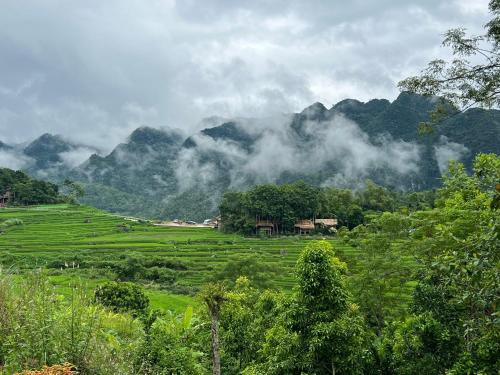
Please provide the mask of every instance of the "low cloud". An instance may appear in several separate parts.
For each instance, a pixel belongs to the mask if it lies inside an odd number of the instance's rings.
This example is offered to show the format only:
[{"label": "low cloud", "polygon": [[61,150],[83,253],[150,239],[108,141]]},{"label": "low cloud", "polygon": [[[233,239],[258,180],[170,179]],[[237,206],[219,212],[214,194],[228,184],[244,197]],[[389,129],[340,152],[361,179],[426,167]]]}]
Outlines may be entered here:
[{"label": "low cloud", "polygon": [[437,161],[440,172],[443,174],[447,171],[449,161],[452,160],[460,161],[461,159],[469,153],[469,149],[462,144],[450,141],[446,136],[441,136],[438,144],[434,146],[435,157]]},{"label": "low cloud", "polygon": [[5,150],[0,150],[0,167],[13,169],[14,170],[19,170],[24,169],[30,166],[33,162],[33,160],[16,149],[7,149]]},{"label": "low cloud", "polygon": [[216,183],[225,178],[230,188],[240,189],[254,183],[277,182],[286,180],[286,176],[317,176],[319,185],[346,185],[350,182],[367,178],[376,171],[383,170],[383,176],[404,176],[418,173],[421,149],[418,144],[391,139],[388,135],[373,141],[359,127],[356,123],[338,114],[329,121],[305,121],[297,132],[291,126],[291,119],[288,115],[264,120],[241,120],[236,124],[240,131],[252,134],[257,139],[248,150],[232,140],[220,139],[215,140],[205,135],[193,137],[197,147],[182,150],[178,159],[177,177],[181,192],[194,187],[202,188]]},{"label": "low cloud", "polygon": [[76,147],[69,151],[61,153],[59,155],[64,165],[69,166],[67,167],[73,168],[78,166],[85,162],[92,154],[96,153],[96,150],[88,147],[80,146],[82,147]]}]

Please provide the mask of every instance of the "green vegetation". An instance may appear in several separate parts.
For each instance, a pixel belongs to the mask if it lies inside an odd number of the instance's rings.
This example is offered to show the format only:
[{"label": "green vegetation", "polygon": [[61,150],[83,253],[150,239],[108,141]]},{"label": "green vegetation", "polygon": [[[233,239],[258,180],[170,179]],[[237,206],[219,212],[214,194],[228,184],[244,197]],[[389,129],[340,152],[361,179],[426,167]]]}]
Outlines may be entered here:
[{"label": "green vegetation", "polygon": [[[2,220],[21,219],[21,225],[6,226],[0,240],[3,266],[10,266],[10,275],[0,274],[0,369],[7,374],[26,369],[71,362],[84,374],[209,374],[280,375],[298,374],[476,374],[495,375],[500,367],[500,331],[498,303],[500,292],[500,214],[495,203],[500,193],[500,158],[493,154],[480,154],[475,158],[472,175],[459,163],[451,162],[433,208],[417,209],[393,206],[390,200],[370,199],[370,195],[359,193],[374,208],[382,202],[394,210],[366,215],[364,223],[350,230],[344,227],[335,239],[322,240],[300,237],[246,238],[209,229],[166,228],[139,221],[128,221],[87,207],[56,205],[4,209],[0,213]],[[147,296],[160,291],[197,294],[196,303],[175,312],[158,308]],[[32,269],[42,266],[48,271],[33,273]],[[102,285],[103,279],[120,281]],[[199,257],[207,251],[211,256]]]},{"label": "green vegetation", "polygon": [[[256,222],[262,220],[272,223],[274,233],[294,233],[294,224],[299,220],[317,218],[337,218],[339,226],[345,226],[351,229],[365,222],[365,217],[386,211],[393,212],[398,209],[419,210],[433,207],[435,191],[406,193],[392,191],[367,180],[365,188],[354,192],[347,189],[340,189],[331,187],[319,188],[307,184],[301,181],[290,184],[277,185],[273,184],[258,185],[245,192],[225,192],[220,205],[220,211],[223,225],[222,229],[228,233],[236,233],[251,234],[255,233]],[[332,228],[317,228],[316,233],[332,234]]]},{"label": "green vegetation", "polygon": [[98,286],[95,290],[95,297],[96,301],[116,312],[129,312],[135,315],[140,315],[149,307],[149,301],[141,287],[136,284],[128,283],[109,282]]},{"label": "green vegetation", "polygon": [[[19,219],[23,224],[2,229],[3,233],[0,237],[0,263],[5,267],[24,271],[39,267],[47,268],[53,281],[63,289],[74,278],[82,278],[92,289],[97,283],[108,280],[134,281],[149,285],[147,292],[152,294],[153,307],[169,308],[169,302],[180,299],[179,309],[185,308],[185,298],[179,294],[192,295],[208,280],[220,272],[220,279],[228,279],[224,274],[227,262],[235,262],[243,256],[252,258],[253,262],[239,266],[254,270],[272,268],[272,287],[290,290],[293,285],[293,267],[300,251],[310,238],[295,236],[272,238],[256,238],[224,233],[210,228],[161,227],[145,222],[134,222],[85,206],[60,205],[7,208],[0,210],[0,225]],[[357,256],[358,251],[340,241],[332,239],[338,252],[346,262],[353,262]],[[263,273],[260,282],[270,284]]]},{"label": "green vegetation", "polygon": [[430,62],[420,76],[410,77],[399,83],[400,88],[424,95],[438,95],[443,98],[432,114],[430,122],[421,123],[421,128],[432,130],[435,124],[456,115],[457,108],[464,110],[476,105],[486,108],[498,107],[500,103],[500,82],[498,78],[500,73],[500,4],[498,0],[490,0],[488,5],[493,18],[485,25],[486,31],[484,35],[474,36],[467,35],[464,28],[450,29],[445,35],[443,45],[451,48],[454,58],[449,62],[439,59]]},{"label": "green vegetation", "polygon": [[46,204],[62,202],[63,198],[59,195],[58,186],[52,183],[33,179],[21,171],[15,171],[5,168],[0,168],[0,195],[2,196],[7,193],[11,195],[8,204],[13,205],[27,205]]}]

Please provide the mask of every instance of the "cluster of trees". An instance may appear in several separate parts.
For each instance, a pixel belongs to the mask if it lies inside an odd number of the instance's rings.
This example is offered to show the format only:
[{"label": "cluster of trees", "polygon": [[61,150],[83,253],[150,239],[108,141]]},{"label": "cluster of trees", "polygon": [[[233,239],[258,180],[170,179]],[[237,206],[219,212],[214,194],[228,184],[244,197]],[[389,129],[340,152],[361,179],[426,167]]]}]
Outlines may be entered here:
[{"label": "cluster of trees", "polygon": [[0,168],[0,194],[2,195],[8,192],[12,193],[12,198],[9,204],[20,205],[30,205],[41,204],[60,203],[62,200],[59,194],[58,186],[52,183],[33,179],[28,176],[24,172],[11,170],[6,168]]},{"label": "cluster of trees", "polygon": [[392,212],[403,207],[414,210],[433,207],[435,191],[406,193],[393,191],[375,184],[371,181],[367,181],[364,188],[356,191],[331,187],[318,188],[300,181],[295,183],[282,185],[270,184],[258,185],[245,192],[225,192],[219,207],[224,231],[250,234],[254,232],[256,220],[269,220],[274,224],[276,232],[285,233],[293,232],[294,226],[297,220],[317,218],[337,218],[340,226],[353,228],[363,223],[368,214],[387,211]]},{"label": "cluster of trees", "polygon": [[79,184],[67,179],[62,183],[62,191],[60,191],[59,186],[53,183],[32,178],[22,171],[16,171],[6,168],[0,168],[0,196],[8,192],[11,194],[10,205],[26,205],[49,204],[68,202],[66,203],[76,204],[77,200],[82,197],[84,193],[83,188]]}]

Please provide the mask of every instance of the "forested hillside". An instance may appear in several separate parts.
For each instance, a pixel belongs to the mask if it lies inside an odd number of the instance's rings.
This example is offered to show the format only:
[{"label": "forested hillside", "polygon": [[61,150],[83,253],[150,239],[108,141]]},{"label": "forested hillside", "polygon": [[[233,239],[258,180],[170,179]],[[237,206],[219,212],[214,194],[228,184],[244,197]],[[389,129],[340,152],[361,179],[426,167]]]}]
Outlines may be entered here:
[{"label": "forested hillside", "polygon": [[[68,177],[85,184],[87,193],[82,201],[115,212],[152,217],[202,220],[215,214],[223,193],[230,189],[242,190],[259,183],[289,183],[301,180],[315,186],[330,186],[340,188],[362,188],[367,179],[396,191],[423,191],[439,186],[441,174],[446,170],[448,159],[461,160],[470,171],[473,158],[478,152],[500,153],[500,110],[471,109],[452,115],[444,121],[431,134],[419,134],[419,123],[429,120],[429,113],[436,107],[437,99],[403,92],[393,101],[375,99],[364,103],[350,98],[328,108],[317,102],[300,113],[266,118],[243,118],[231,120],[212,119],[210,123],[223,122],[186,137],[176,131],[143,127],[134,131],[125,143],[118,145],[109,155],[99,156],[91,146],[74,144],[59,137],[46,134],[28,145],[22,152],[25,168],[31,175],[60,182]],[[19,149],[5,149],[6,153],[16,153]]]}]

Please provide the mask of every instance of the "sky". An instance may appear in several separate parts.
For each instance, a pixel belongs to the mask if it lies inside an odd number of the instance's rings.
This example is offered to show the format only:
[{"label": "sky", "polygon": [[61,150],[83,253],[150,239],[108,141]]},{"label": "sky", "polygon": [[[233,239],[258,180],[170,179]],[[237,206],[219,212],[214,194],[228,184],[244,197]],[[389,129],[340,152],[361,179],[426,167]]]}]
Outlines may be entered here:
[{"label": "sky", "polygon": [[328,107],[345,98],[353,98],[365,101],[375,98],[395,99],[398,95],[397,82],[405,77],[416,74],[433,58],[450,58],[449,50],[441,47],[443,32],[459,25],[478,35],[488,19],[487,0],[344,0],[177,0],[0,0],[0,140],[9,143],[27,142],[45,133],[59,134],[73,141],[109,151],[139,126],[168,127],[191,132],[202,126],[202,119],[209,116],[236,117],[257,117],[296,112],[317,101]]}]

